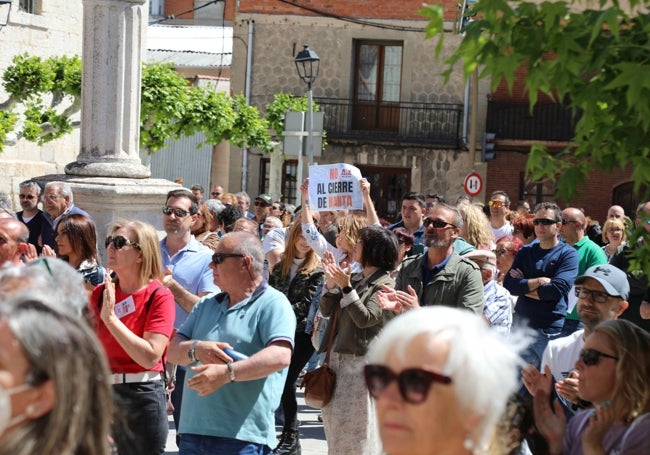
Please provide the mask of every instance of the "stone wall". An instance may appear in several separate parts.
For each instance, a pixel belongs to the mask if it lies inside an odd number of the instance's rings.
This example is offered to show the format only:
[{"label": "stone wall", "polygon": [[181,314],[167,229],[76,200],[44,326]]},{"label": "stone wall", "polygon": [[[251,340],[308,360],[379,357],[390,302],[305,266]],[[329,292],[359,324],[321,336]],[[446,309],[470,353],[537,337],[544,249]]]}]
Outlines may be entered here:
[{"label": "stone wall", "polygon": [[[37,1],[37,14],[29,14],[18,9],[18,0],[13,0],[8,25],[0,31],[0,72],[4,71],[11,63],[13,56],[24,53],[35,55],[45,58],[52,56],[81,54],[82,18],[82,0],[45,0]],[[18,197],[18,183],[33,176],[62,173],[65,164],[75,160],[80,148],[79,131],[42,146],[20,139],[15,145],[7,146],[0,156],[0,191],[8,193],[13,199],[15,208],[19,210]],[[6,100],[7,94],[0,88],[0,103]]]}]

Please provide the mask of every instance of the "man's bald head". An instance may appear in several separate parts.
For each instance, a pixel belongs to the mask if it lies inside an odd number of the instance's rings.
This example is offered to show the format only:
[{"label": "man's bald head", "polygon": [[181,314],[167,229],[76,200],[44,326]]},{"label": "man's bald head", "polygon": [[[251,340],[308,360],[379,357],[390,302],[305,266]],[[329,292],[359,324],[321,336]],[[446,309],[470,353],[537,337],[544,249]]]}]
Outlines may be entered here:
[{"label": "man's bald head", "polygon": [[4,265],[8,262],[17,262],[22,251],[20,245],[27,243],[29,236],[29,231],[25,224],[13,218],[4,218],[0,220],[0,266]]}]

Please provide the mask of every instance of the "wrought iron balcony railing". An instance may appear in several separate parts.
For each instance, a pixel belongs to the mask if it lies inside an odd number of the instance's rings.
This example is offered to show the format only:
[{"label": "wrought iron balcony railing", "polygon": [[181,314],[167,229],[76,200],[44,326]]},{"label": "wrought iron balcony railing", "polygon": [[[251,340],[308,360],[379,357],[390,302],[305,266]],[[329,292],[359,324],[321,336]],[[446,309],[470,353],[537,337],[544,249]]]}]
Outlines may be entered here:
[{"label": "wrought iron balcony railing", "polygon": [[378,103],[336,98],[314,98],[324,115],[324,128],[330,141],[340,139],[423,144],[436,146],[459,147],[461,133],[463,104],[424,103],[406,102]]},{"label": "wrought iron balcony railing", "polygon": [[570,142],[574,136],[576,124],[580,117],[580,113],[576,114],[562,104],[554,103],[537,103],[531,112],[528,103],[507,102],[488,100],[488,104],[486,124],[486,132],[495,133],[497,140],[529,140]]}]

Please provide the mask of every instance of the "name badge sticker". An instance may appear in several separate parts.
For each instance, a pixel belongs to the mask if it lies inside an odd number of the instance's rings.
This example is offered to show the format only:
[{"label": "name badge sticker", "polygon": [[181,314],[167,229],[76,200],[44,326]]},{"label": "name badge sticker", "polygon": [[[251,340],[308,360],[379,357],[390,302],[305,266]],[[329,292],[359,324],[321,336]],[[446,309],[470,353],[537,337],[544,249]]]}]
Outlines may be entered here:
[{"label": "name badge sticker", "polygon": [[136,308],[135,303],[132,296],[130,296],[125,299],[115,304],[115,313],[119,319],[134,312]]}]

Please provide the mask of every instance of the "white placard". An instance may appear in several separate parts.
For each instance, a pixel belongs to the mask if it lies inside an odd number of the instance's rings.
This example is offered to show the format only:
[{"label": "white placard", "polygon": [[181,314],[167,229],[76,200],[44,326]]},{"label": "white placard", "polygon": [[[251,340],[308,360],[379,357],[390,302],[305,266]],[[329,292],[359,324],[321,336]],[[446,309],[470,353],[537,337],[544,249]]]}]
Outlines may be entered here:
[{"label": "white placard", "polygon": [[339,210],[347,209],[358,210],[363,210],[363,199],[359,181],[362,177],[359,169],[351,165],[342,163],[328,165],[318,165],[309,167],[309,199],[312,211]]}]

